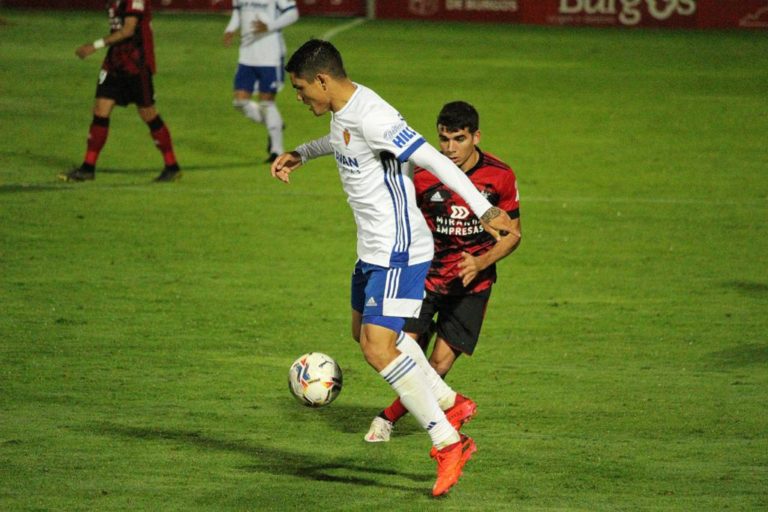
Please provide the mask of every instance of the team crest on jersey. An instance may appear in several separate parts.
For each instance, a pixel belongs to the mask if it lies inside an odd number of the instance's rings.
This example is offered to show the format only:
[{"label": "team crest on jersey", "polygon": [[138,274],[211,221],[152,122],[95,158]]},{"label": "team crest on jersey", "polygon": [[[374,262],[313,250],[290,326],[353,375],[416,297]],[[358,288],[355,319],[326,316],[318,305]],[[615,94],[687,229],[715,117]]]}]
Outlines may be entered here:
[{"label": "team crest on jersey", "polygon": [[348,146],[351,139],[351,135],[348,129],[345,128],[343,132],[343,138],[346,146]]},{"label": "team crest on jersey", "polygon": [[145,7],[144,4],[144,0],[133,0],[132,5],[135,10],[139,11],[143,11]]}]

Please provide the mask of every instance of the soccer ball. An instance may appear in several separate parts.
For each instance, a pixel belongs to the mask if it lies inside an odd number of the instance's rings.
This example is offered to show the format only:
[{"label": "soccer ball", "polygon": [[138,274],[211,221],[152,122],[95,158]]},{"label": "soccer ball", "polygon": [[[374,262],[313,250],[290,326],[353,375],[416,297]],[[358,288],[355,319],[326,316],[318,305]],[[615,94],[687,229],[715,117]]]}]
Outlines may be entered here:
[{"label": "soccer ball", "polygon": [[320,407],[330,404],[340,393],[343,381],[341,369],[333,358],[323,353],[317,352],[311,352],[301,356],[293,362],[289,371],[288,382],[290,391],[299,402],[308,407]]}]

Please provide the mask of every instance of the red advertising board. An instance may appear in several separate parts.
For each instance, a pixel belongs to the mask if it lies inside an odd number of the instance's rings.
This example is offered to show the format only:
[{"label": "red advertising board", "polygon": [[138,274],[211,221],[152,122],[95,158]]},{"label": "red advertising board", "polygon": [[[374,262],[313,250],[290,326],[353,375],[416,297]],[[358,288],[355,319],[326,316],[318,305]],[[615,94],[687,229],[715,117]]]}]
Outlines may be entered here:
[{"label": "red advertising board", "polygon": [[376,17],[382,19],[418,19],[540,24],[546,25],[640,27],[697,28],[768,28],[768,0],[390,0],[376,2]]},{"label": "red advertising board", "polygon": [[768,29],[768,0],[710,0],[705,2],[700,2],[699,19],[699,27],[704,28],[736,28],[759,29]]},{"label": "red advertising board", "polygon": [[[365,0],[297,0],[297,5],[301,15],[323,15],[346,16],[364,16],[366,11]],[[231,0],[154,0],[153,5],[158,9],[201,10],[230,10],[232,4]]]},{"label": "red advertising board", "polygon": [[[296,0],[300,15],[360,16],[366,16],[366,0]],[[0,0],[0,5],[7,7],[38,8],[80,9],[104,9],[104,0]],[[226,11],[231,10],[232,0],[152,0],[153,9],[157,11],[165,9],[172,10],[197,11]]]},{"label": "red advertising board", "polygon": [[[373,15],[381,19],[401,19],[465,21],[551,25],[585,26],[690,28],[727,28],[768,29],[768,0],[376,0]],[[300,15],[366,16],[367,0],[297,0]],[[4,7],[82,9],[87,8],[102,9],[104,0],[0,0]],[[153,0],[154,10],[225,11],[231,10],[231,0]]]},{"label": "red advertising board", "polygon": [[366,0],[298,0],[297,4],[301,15],[322,15],[345,16],[366,16]]},{"label": "red advertising board", "polygon": [[518,23],[522,23],[520,0],[396,0],[392,1],[376,1],[375,17],[381,19],[420,19],[466,21],[480,21]]},{"label": "red advertising board", "polygon": [[232,5],[231,0],[153,0],[152,5],[155,10],[169,9],[174,10],[201,11],[220,11],[231,10]]}]

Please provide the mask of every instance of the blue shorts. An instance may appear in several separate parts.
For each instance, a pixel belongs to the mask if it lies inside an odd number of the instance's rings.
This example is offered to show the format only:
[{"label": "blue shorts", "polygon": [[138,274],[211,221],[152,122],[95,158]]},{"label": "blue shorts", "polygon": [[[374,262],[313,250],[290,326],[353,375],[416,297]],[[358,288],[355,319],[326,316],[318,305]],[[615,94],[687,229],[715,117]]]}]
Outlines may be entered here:
[{"label": "blue shorts", "polygon": [[251,92],[258,90],[259,92],[276,94],[282,86],[284,78],[282,67],[251,66],[239,64],[237,70],[234,80],[234,90],[245,90]]},{"label": "blue shorts", "polygon": [[362,313],[362,323],[379,325],[397,332],[401,331],[406,318],[418,317],[424,296],[426,276],[431,262],[396,268],[387,268],[358,261],[351,278],[351,306],[356,311]]}]

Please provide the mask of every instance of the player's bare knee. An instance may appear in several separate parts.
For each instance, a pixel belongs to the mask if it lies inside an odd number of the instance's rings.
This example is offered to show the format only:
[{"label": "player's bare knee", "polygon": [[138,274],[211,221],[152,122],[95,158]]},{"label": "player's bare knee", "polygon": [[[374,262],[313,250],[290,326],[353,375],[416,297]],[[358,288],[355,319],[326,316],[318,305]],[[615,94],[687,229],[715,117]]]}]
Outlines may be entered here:
[{"label": "player's bare knee", "polygon": [[377,371],[380,371],[386,367],[389,363],[391,358],[390,359],[387,355],[377,351],[363,349],[363,353],[367,363]]},{"label": "player's bare knee", "polygon": [[363,337],[360,343],[361,349],[368,364],[378,371],[380,371],[384,368],[396,357],[396,353],[392,354],[388,347],[382,347],[380,344],[372,343],[364,337]]},{"label": "player's bare knee", "polygon": [[138,107],[137,111],[141,119],[146,123],[148,123],[154,119],[158,117],[159,114],[154,106],[150,107]]}]

